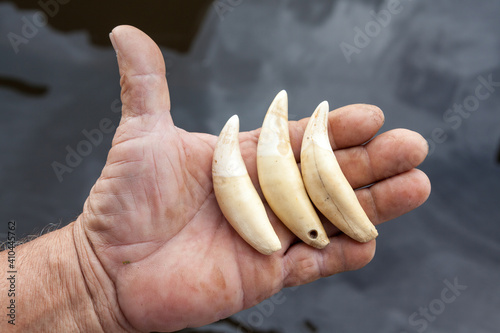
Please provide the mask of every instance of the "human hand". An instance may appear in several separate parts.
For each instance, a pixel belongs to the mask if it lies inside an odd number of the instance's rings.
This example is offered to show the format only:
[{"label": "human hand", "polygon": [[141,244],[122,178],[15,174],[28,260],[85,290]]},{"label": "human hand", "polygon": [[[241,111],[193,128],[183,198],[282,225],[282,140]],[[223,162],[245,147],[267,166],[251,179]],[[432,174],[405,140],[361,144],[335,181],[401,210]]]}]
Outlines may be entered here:
[{"label": "human hand", "polygon": [[[217,137],[212,135],[187,132],[174,126],[170,113],[170,102],[162,54],[154,42],[134,27],[122,26],[113,30],[112,39],[117,54],[121,77],[123,110],[121,122],[117,129],[105,167],[86,201],[83,212],[75,224],[74,235],[83,273],[95,304],[109,313],[102,315],[101,320],[115,320],[121,328],[143,331],[171,331],[208,324],[257,304],[285,287],[301,285],[335,273],[362,268],[374,257],[375,242],[359,243],[342,234],[329,221],[324,224],[331,242],[324,250],[318,250],[298,241],[265,205],[271,221],[282,243],[282,249],[270,256],[264,256],[248,245],[233,229],[221,213],[214,195],[211,178],[212,157]],[[365,105],[350,105],[329,113],[330,138],[340,165],[372,222],[378,224],[397,217],[417,207],[426,200],[430,192],[430,184],[425,174],[414,168],[423,161],[427,153],[427,143],[419,134],[406,130],[394,130],[381,134],[365,145],[383,125],[383,114],[377,107]],[[255,160],[259,130],[239,134],[241,150],[251,178],[259,191]],[[307,119],[290,123],[291,143],[298,161],[301,142]]]}]

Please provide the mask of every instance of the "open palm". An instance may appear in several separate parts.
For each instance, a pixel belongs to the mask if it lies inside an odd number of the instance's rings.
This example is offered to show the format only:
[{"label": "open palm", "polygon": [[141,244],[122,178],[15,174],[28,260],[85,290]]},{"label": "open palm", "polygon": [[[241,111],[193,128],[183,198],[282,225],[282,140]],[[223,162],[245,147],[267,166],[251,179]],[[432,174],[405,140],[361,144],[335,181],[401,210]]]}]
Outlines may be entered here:
[{"label": "open palm", "polygon": [[[112,293],[117,306],[110,309],[126,319],[129,325],[140,331],[171,331],[190,326],[200,326],[228,316],[256,304],[285,287],[307,283],[324,276],[363,267],[372,259],[375,251],[375,241],[364,244],[358,243],[341,234],[329,223],[324,224],[332,242],[324,250],[317,250],[298,241],[265,206],[282,244],[282,250],[270,256],[262,255],[249,246],[232,228],[220,211],[212,188],[211,163],[217,137],[207,134],[189,133],[174,126],[169,110],[170,102],[161,52],[151,39],[134,27],[122,26],[113,30],[112,39],[117,53],[121,76],[123,113],[103,172],[93,188],[78,222],[83,229],[101,267],[116,290]],[[365,145],[383,124],[383,116],[379,108],[363,105],[352,105],[332,112],[329,117],[332,143],[342,168],[353,187],[358,188],[374,183],[372,187],[358,190],[357,194],[370,219],[377,224],[401,215],[418,206],[426,200],[430,190],[427,176],[414,168],[424,159],[427,152],[426,142],[418,134],[405,130],[396,130],[382,134]],[[250,175],[258,189],[255,160],[259,130],[240,134],[241,148]],[[297,157],[307,120],[290,123],[291,142]]]}]

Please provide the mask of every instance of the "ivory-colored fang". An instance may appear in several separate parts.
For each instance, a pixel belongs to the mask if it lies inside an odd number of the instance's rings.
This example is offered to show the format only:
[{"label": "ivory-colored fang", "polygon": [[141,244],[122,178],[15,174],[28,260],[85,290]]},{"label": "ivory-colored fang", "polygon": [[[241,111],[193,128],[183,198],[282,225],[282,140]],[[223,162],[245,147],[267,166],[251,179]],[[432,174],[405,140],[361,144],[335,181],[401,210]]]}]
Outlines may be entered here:
[{"label": "ivory-colored fang", "polygon": [[320,104],[311,117],[304,133],[301,151],[301,170],[305,186],[311,199],[320,212],[339,229],[353,239],[360,242],[368,242],[378,236],[377,230],[367,216],[360,204],[353,189],[345,177],[332,150],[328,136],[328,118],[329,106],[327,101]]},{"label": "ivory-colored fang", "polygon": [[221,132],[216,145],[213,157],[212,171],[214,190],[220,208],[225,217],[242,238],[249,244],[262,254],[269,255],[281,249],[281,243],[270,222],[263,204],[249,176],[240,152],[238,135],[239,131],[239,118],[235,114],[227,122]]},{"label": "ivory-colored fang", "polygon": [[325,230],[312,204],[309,199],[300,174],[290,143],[288,124],[288,105],[286,92],[282,90],[274,99],[265,117],[258,142],[257,155],[257,165],[259,182],[263,193],[268,203],[278,218],[298,237],[306,243],[316,248],[324,248],[329,242]]}]

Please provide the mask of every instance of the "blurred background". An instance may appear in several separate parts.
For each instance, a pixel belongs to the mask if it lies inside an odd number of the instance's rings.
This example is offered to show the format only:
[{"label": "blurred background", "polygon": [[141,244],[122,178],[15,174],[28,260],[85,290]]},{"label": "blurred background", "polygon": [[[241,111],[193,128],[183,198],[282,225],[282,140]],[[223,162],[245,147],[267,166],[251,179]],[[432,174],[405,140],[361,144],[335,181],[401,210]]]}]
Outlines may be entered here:
[{"label": "blurred background", "polygon": [[500,332],[500,19],[500,3],[496,0],[355,0],[267,1],[261,0],[121,1],[118,6],[99,1],[43,0],[37,1],[0,1],[0,185],[0,237],[5,241],[8,221],[16,220],[18,238],[39,234],[45,229],[63,226],[75,220],[104,163],[114,133],[101,131],[100,139],[89,140],[89,134],[100,130],[104,121],[117,126],[120,118],[119,79],[116,57],[107,38],[113,26],[129,23],[143,30],[159,43],[165,56],[174,122],[186,130],[217,134],[231,114],[240,115],[242,131],[258,128],[273,97],[280,89],[288,90],[291,120],[308,117],[320,101],[328,100],[332,109],[351,103],[370,103],[383,108],[387,119],[382,131],[403,127],[421,133],[429,142],[430,154],[420,168],[429,175],[434,189],[427,203],[411,213],[380,226],[376,257],[366,268],[330,277],[298,288],[287,289],[257,306],[215,324],[183,332],[390,332],[470,332],[479,333]]}]

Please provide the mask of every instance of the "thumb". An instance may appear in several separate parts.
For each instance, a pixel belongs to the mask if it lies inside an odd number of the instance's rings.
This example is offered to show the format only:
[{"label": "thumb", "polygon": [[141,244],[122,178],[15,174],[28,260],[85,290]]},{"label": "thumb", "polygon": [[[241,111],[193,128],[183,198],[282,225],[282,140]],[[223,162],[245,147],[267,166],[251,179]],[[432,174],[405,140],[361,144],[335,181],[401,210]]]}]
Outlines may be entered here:
[{"label": "thumb", "polygon": [[165,63],[161,52],[159,48],[153,40],[143,32],[136,28],[131,26],[119,26],[114,29],[110,35],[110,39],[117,54],[119,69],[121,78],[120,82],[121,86],[122,112],[122,121],[134,117],[138,117],[151,118],[151,121],[156,122],[158,116],[166,116],[171,123],[170,108],[170,98],[166,78]]}]

